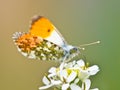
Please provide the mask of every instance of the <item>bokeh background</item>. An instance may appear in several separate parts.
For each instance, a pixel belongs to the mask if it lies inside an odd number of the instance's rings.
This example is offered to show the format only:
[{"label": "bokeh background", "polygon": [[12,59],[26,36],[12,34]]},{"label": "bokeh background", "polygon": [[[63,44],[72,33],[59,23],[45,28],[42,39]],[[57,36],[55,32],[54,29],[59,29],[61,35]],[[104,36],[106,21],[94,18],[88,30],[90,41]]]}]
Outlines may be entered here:
[{"label": "bokeh background", "polygon": [[[51,66],[56,66],[56,63],[52,62],[48,62],[37,60],[29,60],[25,57],[22,56],[17,50],[12,40],[12,34],[17,31],[21,31],[28,32],[29,28],[28,28],[31,17],[35,15],[41,15],[46,17],[50,19],[56,27],[57,27],[69,44],[76,45],[76,46],[87,43],[93,42],[99,40],[101,41],[101,44],[96,45],[88,46],[85,51],[80,51],[85,55],[87,62],[88,62],[92,65],[95,64],[99,65],[100,69],[100,72],[96,75],[92,77],[92,88],[97,87],[101,90],[120,90],[120,84],[119,86],[120,80],[120,25],[120,1],[118,0],[0,0],[0,90],[38,90],[39,86],[43,85],[41,81],[43,76]],[[47,90],[51,90],[53,89],[49,89]]]}]

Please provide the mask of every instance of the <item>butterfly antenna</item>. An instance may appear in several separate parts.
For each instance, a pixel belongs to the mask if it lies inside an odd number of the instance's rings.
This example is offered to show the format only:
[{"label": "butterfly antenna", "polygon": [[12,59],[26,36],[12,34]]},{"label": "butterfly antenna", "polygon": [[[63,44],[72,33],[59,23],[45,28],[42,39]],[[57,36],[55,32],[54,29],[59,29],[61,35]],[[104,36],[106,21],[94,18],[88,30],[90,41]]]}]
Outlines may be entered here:
[{"label": "butterfly antenna", "polygon": [[84,44],[79,46],[79,49],[85,50],[85,48],[80,48],[82,47],[91,45],[98,44],[101,42],[99,41],[95,41],[97,42],[93,42],[88,44]]}]

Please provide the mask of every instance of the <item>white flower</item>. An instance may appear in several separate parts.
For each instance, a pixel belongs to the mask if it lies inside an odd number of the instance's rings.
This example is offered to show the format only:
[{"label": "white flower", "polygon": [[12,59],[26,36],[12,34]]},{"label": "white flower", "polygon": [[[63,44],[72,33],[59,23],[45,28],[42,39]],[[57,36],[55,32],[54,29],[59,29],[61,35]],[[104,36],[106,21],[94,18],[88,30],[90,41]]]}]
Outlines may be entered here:
[{"label": "white flower", "polygon": [[69,87],[69,83],[65,84],[62,85],[62,90],[67,90]]},{"label": "white flower", "polygon": [[[94,65],[90,67],[86,66],[84,61],[82,60],[77,60],[79,61],[74,61],[67,63],[63,63],[65,62],[61,63],[61,64],[58,68],[54,67],[50,68],[48,72],[49,73],[48,75],[43,77],[43,84],[44,82],[45,86],[39,88],[40,90],[49,88],[53,86],[59,87],[62,90],[67,90],[68,88],[72,90],[98,90],[97,88],[95,89],[90,89],[91,82],[88,78],[92,75],[94,75],[99,71],[99,67],[96,65]],[[82,83],[82,86],[80,86],[80,83]]]},{"label": "white flower", "polygon": [[73,66],[77,69],[78,68],[79,69],[79,73],[78,74],[79,78],[83,81],[88,78],[89,78],[89,76],[97,74],[98,70],[99,72],[99,67],[96,65],[94,65],[90,67],[86,66],[84,61],[82,60],[83,59],[79,60],[76,62],[77,64]]}]

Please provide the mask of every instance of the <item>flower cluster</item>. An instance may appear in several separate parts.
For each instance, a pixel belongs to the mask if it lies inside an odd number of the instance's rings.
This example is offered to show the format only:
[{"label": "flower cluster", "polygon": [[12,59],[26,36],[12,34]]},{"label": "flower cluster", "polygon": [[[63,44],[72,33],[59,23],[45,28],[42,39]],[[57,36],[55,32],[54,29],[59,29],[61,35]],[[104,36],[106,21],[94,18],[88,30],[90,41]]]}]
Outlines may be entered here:
[{"label": "flower cluster", "polygon": [[48,72],[48,75],[45,75],[43,78],[43,83],[46,85],[41,87],[40,86],[39,90],[43,90],[51,87],[57,88],[59,90],[98,90],[98,88],[92,89],[90,89],[91,82],[89,78],[91,75],[95,75],[99,70],[99,67],[96,65],[94,65],[90,67],[87,66],[89,65],[86,65],[84,61],[82,59],[77,61],[76,60],[71,62],[65,63],[64,62],[58,67],[57,68],[55,67],[50,68]]}]

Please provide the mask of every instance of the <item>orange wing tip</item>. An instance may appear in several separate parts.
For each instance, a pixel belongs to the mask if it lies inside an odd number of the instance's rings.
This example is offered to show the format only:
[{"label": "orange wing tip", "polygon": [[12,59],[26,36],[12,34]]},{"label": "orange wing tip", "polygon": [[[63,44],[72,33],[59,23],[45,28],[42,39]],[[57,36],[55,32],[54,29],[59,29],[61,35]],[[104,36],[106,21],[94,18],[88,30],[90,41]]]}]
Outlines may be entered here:
[{"label": "orange wing tip", "polygon": [[33,24],[41,18],[43,18],[43,16],[42,16],[37,15],[33,16],[30,22],[30,24],[29,28],[31,29]]},{"label": "orange wing tip", "polygon": [[46,18],[42,16],[34,16],[32,19],[30,27],[30,32],[28,32],[32,34],[43,38],[47,38],[51,36],[51,35],[55,29],[54,25]]},{"label": "orange wing tip", "polygon": [[40,43],[44,40],[41,38],[33,35],[27,34],[23,34],[25,35],[20,36],[15,42],[19,49],[24,52],[30,52],[30,51],[35,49],[39,44],[40,46]]}]

